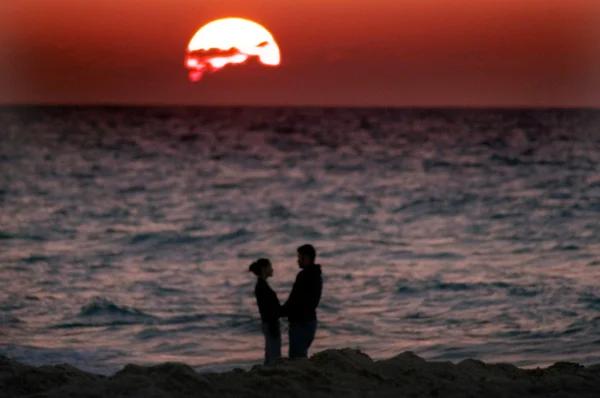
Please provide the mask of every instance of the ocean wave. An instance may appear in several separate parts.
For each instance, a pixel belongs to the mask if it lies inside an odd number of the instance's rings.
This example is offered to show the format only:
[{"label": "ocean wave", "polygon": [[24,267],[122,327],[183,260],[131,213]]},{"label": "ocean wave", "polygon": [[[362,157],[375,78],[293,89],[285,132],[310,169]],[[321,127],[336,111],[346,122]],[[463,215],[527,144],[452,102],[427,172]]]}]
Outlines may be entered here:
[{"label": "ocean wave", "polygon": [[122,367],[112,361],[117,358],[126,357],[127,353],[121,350],[100,348],[76,349],[67,347],[61,348],[44,348],[27,345],[18,345],[14,344],[4,345],[0,344],[0,361],[3,356],[35,366],[51,366],[57,364],[68,364],[67,367],[76,367],[84,371],[97,373],[103,375],[113,374]]},{"label": "ocean wave", "polygon": [[31,241],[35,241],[39,242],[47,240],[47,238],[43,236],[34,234],[13,233],[5,232],[0,232],[0,240],[16,240]]},{"label": "ocean wave", "polygon": [[593,293],[587,292],[583,292],[585,293],[582,293],[578,300],[579,302],[584,304],[591,310],[597,311],[600,310],[600,296],[597,295]]},{"label": "ocean wave", "polygon": [[47,262],[53,258],[53,257],[46,256],[42,255],[31,255],[25,259],[24,258],[24,262],[28,264],[32,264],[42,262]]},{"label": "ocean wave", "polygon": [[161,319],[136,308],[118,305],[108,299],[100,297],[95,297],[87,304],[83,306],[75,317],[65,322],[53,325],[51,329],[64,329],[94,327],[157,323]]},{"label": "ocean wave", "polygon": [[186,315],[177,316],[169,318],[162,320],[161,324],[171,325],[184,324],[200,322],[207,320],[207,318],[210,316],[206,314],[192,314]]},{"label": "ocean wave", "polygon": [[308,240],[312,239],[315,240],[323,238],[323,234],[312,227],[300,224],[286,222],[281,226],[277,230],[289,239],[304,239]]},{"label": "ocean wave", "polygon": [[175,231],[164,231],[158,232],[139,233],[130,238],[129,239],[129,244],[134,245],[142,245],[140,244],[149,245],[183,245],[196,244],[207,239],[205,236],[195,236],[187,234],[174,232]]},{"label": "ocean wave", "polygon": [[234,231],[227,233],[219,235],[216,238],[217,243],[238,243],[250,241],[254,234],[253,232],[245,228],[241,228]]},{"label": "ocean wave", "polygon": [[289,219],[294,217],[294,214],[285,206],[281,204],[272,204],[269,208],[269,215],[271,218],[285,220]]},{"label": "ocean wave", "polygon": [[538,285],[521,285],[501,281],[483,282],[476,282],[472,283],[466,282],[445,282],[434,279],[424,280],[413,280],[401,279],[397,281],[395,292],[397,295],[408,294],[425,294],[429,292],[441,291],[456,292],[471,292],[484,291],[490,294],[497,292],[502,292],[510,296],[533,297],[539,294],[543,291],[543,287]]},{"label": "ocean wave", "polygon": [[124,306],[120,306],[107,299],[100,297],[96,297],[89,303],[82,307],[78,316],[83,317],[102,316],[106,315],[110,316],[114,315],[121,316],[144,317],[151,317],[138,309]]},{"label": "ocean wave", "polygon": [[21,319],[14,315],[7,313],[0,313],[0,326],[1,324],[0,330],[4,327],[15,328],[19,327],[24,323]]}]

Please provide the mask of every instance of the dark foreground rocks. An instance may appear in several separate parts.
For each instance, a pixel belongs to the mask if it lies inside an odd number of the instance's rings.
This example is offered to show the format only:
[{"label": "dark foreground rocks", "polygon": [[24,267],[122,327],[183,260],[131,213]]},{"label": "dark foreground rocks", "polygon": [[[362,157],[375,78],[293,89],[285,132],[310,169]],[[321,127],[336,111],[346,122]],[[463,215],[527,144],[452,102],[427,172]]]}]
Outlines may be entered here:
[{"label": "dark foreground rocks", "polygon": [[584,367],[574,363],[561,362],[544,369],[524,370],[508,364],[486,364],[480,361],[468,360],[455,364],[447,362],[428,362],[409,352],[381,361],[373,361],[366,355],[353,349],[322,351],[308,360],[283,360],[271,367],[256,366],[249,371],[237,370],[215,374],[198,373],[185,364],[169,363],[148,367],[128,365],[112,376],[103,376],[87,373],[67,365],[32,367],[0,356],[0,397],[133,397],[148,398],[171,397],[334,397],[346,398],[362,397],[579,397],[600,397],[600,365]]}]

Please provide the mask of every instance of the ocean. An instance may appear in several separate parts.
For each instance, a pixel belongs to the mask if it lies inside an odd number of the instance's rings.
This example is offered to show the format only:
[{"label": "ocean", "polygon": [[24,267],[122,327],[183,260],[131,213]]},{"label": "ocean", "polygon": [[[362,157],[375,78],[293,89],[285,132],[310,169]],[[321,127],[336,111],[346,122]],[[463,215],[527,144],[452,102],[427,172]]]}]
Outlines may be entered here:
[{"label": "ocean", "polygon": [[283,303],[297,274],[296,248],[305,242],[315,245],[324,274],[324,294],[318,311],[319,327],[311,354],[328,348],[356,347],[377,360],[410,350],[428,360],[457,361],[468,358],[533,367],[569,360],[585,365],[600,362],[600,111],[577,109],[400,109],[169,107],[2,107],[0,115],[0,354],[34,365],[66,363],[88,371],[109,375],[129,363],[184,362],[201,371],[218,371],[261,363],[264,344],[253,291],[255,279],[246,269],[258,257],[270,257],[276,274],[270,281]]}]

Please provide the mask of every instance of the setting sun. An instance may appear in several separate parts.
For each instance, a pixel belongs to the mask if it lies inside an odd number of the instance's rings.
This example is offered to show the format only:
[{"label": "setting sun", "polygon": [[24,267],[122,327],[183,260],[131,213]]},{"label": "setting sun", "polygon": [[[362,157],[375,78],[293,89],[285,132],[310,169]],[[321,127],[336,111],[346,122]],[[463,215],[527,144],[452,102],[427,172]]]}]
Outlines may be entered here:
[{"label": "setting sun", "polygon": [[238,64],[243,63],[251,57],[256,57],[263,65],[276,66],[280,64],[280,50],[273,36],[266,28],[255,22],[240,18],[226,18],[213,21],[200,28],[190,41],[187,50],[185,65],[189,72],[189,79],[194,82],[199,81],[204,72],[218,70],[230,64]]}]

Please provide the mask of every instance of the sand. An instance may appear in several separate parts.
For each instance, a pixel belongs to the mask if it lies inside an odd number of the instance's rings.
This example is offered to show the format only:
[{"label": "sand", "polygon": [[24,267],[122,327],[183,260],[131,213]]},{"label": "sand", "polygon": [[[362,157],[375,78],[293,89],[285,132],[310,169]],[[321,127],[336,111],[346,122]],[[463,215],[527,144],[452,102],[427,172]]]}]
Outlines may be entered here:
[{"label": "sand", "polygon": [[249,370],[238,369],[222,373],[198,373],[186,364],[169,363],[148,367],[128,365],[110,377],[87,373],[67,365],[44,366],[40,367],[27,366],[0,355],[0,397],[241,397],[435,397],[600,397],[600,365],[585,367],[575,363],[559,362],[547,368],[526,370],[507,364],[488,364],[474,360],[466,360],[456,364],[448,362],[428,362],[412,353],[407,352],[386,360],[374,361],[361,352],[351,349],[323,351],[306,360],[280,360],[277,364],[268,367],[257,365]]}]

